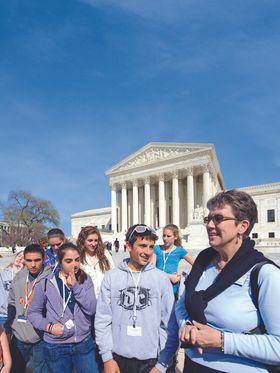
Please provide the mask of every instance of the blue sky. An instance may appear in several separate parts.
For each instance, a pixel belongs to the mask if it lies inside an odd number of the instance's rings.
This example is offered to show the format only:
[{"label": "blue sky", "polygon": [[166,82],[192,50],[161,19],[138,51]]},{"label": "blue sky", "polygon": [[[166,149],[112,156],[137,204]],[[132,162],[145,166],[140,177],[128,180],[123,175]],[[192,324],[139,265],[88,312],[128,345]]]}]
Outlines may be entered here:
[{"label": "blue sky", "polygon": [[0,201],[6,201],[10,190],[26,190],[39,197],[50,200],[59,211],[62,228],[70,234],[70,215],[78,211],[110,206],[110,194],[105,171],[149,142],[156,141],[191,143],[211,143],[215,145],[226,187],[231,188],[279,181],[280,158],[279,133],[280,89],[280,1],[258,0],[164,0],[153,2],[149,0],[49,0],[44,2],[35,0],[2,0],[0,4],[0,68],[1,174]]}]

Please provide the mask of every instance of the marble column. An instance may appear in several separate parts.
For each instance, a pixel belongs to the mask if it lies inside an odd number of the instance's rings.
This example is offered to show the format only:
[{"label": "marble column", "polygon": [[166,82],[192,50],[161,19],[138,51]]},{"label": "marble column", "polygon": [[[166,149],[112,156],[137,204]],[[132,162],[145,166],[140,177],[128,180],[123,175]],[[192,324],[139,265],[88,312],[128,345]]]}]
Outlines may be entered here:
[{"label": "marble column", "polygon": [[189,168],[191,169],[187,169],[187,224],[189,225],[193,219],[194,201],[194,186],[193,173],[193,169]]},{"label": "marble column", "polygon": [[111,230],[115,233],[117,230],[117,210],[116,189],[115,185],[112,185],[111,188]]},{"label": "marble column", "polygon": [[138,224],[139,220],[139,211],[138,207],[139,203],[138,198],[138,180],[134,180],[133,183],[133,225],[136,224]]},{"label": "marble column", "polygon": [[159,179],[159,184],[158,182],[159,190],[159,227],[161,228],[165,226],[166,224],[166,220],[165,201],[165,189],[164,178],[164,174],[160,174]]},{"label": "marble column", "polygon": [[155,184],[152,184],[150,188],[151,188],[151,219],[151,227],[154,228],[156,227],[156,208],[155,204],[156,196]]},{"label": "marble column", "polygon": [[179,227],[179,218],[180,214],[179,207],[179,197],[178,178],[178,172],[176,171],[175,170],[172,174],[172,222]]},{"label": "marble column", "polygon": [[144,223],[148,226],[150,226],[151,222],[151,213],[150,206],[151,202],[150,185],[150,178],[148,177],[146,177],[144,181],[144,196],[145,202],[144,219]]},{"label": "marble column", "polygon": [[117,192],[117,232],[120,232],[121,230],[121,190]]},{"label": "marble column", "polygon": [[122,217],[122,226],[121,231],[124,232],[127,230],[127,189],[125,181],[122,185],[121,195],[121,199]]},{"label": "marble column", "polygon": [[210,179],[209,166],[207,165],[206,164],[203,168],[203,204],[204,214],[206,211],[207,207],[206,207],[208,199],[209,199],[210,191]]}]

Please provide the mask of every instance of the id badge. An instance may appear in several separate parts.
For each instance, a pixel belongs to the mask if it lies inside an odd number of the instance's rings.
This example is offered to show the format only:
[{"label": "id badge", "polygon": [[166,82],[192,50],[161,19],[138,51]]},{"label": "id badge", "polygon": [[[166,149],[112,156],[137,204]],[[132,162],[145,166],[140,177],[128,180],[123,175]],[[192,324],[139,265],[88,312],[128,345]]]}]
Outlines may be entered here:
[{"label": "id badge", "polygon": [[23,315],[19,315],[17,319],[17,322],[22,323],[26,323],[27,322],[27,318]]},{"label": "id badge", "polygon": [[137,337],[141,337],[142,335],[142,328],[140,327],[134,326],[136,327],[131,326],[127,326],[127,335],[130,336]]},{"label": "id badge", "polygon": [[69,330],[73,328],[75,326],[73,320],[69,319],[69,320],[65,322],[65,327]]}]

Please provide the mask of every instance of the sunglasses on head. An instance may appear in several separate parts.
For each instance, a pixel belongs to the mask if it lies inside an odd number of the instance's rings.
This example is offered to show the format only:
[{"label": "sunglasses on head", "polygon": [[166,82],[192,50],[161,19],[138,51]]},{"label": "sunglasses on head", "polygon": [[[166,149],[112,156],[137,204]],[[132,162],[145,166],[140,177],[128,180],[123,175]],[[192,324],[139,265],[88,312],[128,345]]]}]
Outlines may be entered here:
[{"label": "sunglasses on head", "polygon": [[147,226],[143,225],[139,225],[135,227],[132,231],[127,240],[129,242],[131,238],[135,232],[140,234],[143,233],[148,232],[156,235],[156,231],[153,229]]},{"label": "sunglasses on head", "polygon": [[205,225],[209,224],[212,220],[215,225],[218,225],[224,221],[231,220],[238,221],[238,219],[231,217],[226,217],[220,214],[216,214],[212,215],[210,214],[206,217],[204,217],[203,221]]}]

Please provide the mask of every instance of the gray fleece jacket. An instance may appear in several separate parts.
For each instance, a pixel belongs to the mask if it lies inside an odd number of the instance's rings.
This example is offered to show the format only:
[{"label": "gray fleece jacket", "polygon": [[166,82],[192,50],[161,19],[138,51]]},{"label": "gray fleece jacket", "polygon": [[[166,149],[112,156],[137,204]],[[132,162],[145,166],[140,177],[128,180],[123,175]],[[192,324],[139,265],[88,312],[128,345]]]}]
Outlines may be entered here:
[{"label": "gray fleece jacket", "polygon": [[[30,273],[26,268],[18,272],[14,278],[9,292],[8,304],[8,318],[7,322],[11,324],[12,331],[16,338],[23,342],[28,343],[34,343],[38,342],[41,338],[40,332],[36,331],[28,320],[26,323],[18,322],[18,316],[28,313],[24,309],[24,304],[26,285],[26,280],[28,276],[28,288],[30,292],[33,280],[27,275]],[[38,285],[39,281],[49,275],[51,271],[49,267],[45,267],[39,275],[36,282],[35,286],[35,290]],[[11,318],[9,314],[15,312],[15,316]],[[5,328],[7,331],[7,326],[5,323]]]}]

